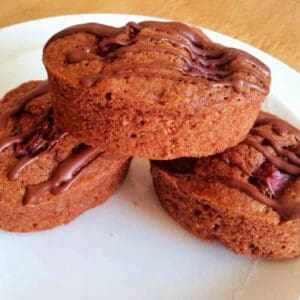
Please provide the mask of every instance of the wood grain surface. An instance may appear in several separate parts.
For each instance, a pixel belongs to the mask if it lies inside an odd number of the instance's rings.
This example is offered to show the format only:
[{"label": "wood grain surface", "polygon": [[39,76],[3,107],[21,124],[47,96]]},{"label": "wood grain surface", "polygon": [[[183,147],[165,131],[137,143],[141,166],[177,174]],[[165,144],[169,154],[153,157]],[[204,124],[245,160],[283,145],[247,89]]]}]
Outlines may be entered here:
[{"label": "wood grain surface", "polygon": [[253,45],[275,56],[300,72],[300,0],[202,0],[145,0],[73,0],[1,0],[0,9],[0,27],[34,19],[58,15],[85,13],[122,13],[146,15],[171,19],[186,22],[208,28],[229,35]]}]

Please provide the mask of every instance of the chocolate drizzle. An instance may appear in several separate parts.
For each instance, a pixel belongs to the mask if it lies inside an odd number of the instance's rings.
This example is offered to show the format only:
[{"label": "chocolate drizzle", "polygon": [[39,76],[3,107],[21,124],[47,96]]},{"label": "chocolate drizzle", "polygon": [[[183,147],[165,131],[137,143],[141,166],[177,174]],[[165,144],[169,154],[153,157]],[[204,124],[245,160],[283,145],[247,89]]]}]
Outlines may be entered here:
[{"label": "chocolate drizzle", "polygon": [[[257,128],[255,128],[251,130],[252,133],[261,137],[269,143],[273,148],[276,152],[276,153],[282,157],[285,157],[295,165],[298,166],[300,166],[300,158],[297,156],[300,154],[297,154],[297,148],[292,151],[287,150],[283,148],[280,144],[275,142],[272,135],[270,133],[266,132],[261,129]],[[280,164],[277,164],[278,168],[280,168]],[[288,165],[292,166],[294,165],[290,164]],[[266,151],[265,149],[262,151]],[[300,143],[298,146],[299,147]],[[289,174],[288,170],[287,171]]]},{"label": "chocolate drizzle", "polygon": [[37,204],[44,193],[49,192],[54,195],[59,194],[66,191],[69,187],[83,175],[85,171],[85,167],[100,155],[103,151],[96,149],[86,145],[81,144],[75,149],[74,149],[72,154],[55,169],[50,179],[35,185],[28,185],[24,199],[24,204]]},{"label": "chocolate drizzle", "polygon": [[[296,128],[284,121],[270,114],[264,114],[268,117],[259,117],[249,135],[244,142],[263,154],[267,161],[283,172],[282,179],[285,186],[284,190],[277,195],[273,193],[273,199],[265,195],[256,187],[250,183],[246,183],[236,179],[230,178],[221,178],[220,180],[230,186],[237,188],[246,193],[250,196],[266,205],[271,207],[279,213],[283,219],[291,219],[300,218],[300,179],[299,181],[300,169],[299,146],[300,131]],[[288,134],[293,134],[297,140],[297,145],[291,149],[286,149],[277,142],[274,137],[274,134],[282,136]],[[270,126],[273,132],[272,134],[264,128],[265,125]],[[258,136],[263,139],[259,142],[254,136]],[[269,147],[271,147],[276,154],[270,152]],[[252,178],[256,178],[256,174],[251,174]],[[265,143],[268,145],[263,145]]]},{"label": "chocolate drizzle", "polygon": [[[23,133],[7,137],[0,144],[0,153],[13,146],[15,156],[18,160],[16,164],[8,171],[7,176],[9,180],[17,180],[20,174],[26,167],[39,158],[41,154],[53,148],[56,143],[57,143],[68,134],[54,123],[52,108],[46,110],[42,113],[42,117],[35,117],[31,129],[28,133]],[[88,146],[80,145],[73,150],[73,153],[54,170],[51,178],[39,184],[27,186],[23,201],[24,206],[28,203],[33,204],[38,204],[42,196],[45,192],[49,192],[53,194],[59,194],[69,189],[75,181],[79,179],[81,175],[85,173],[85,167],[100,155],[102,151],[94,149]],[[35,88],[26,93],[16,101],[17,103],[16,107],[0,115],[0,129],[4,127],[10,118],[16,118],[16,123],[24,116],[31,114],[26,109],[26,105],[32,100],[39,96],[46,94],[48,91],[48,82],[42,82]]]},{"label": "chocolate drizzle", "polygon": [[15,154],[18,159],[25,156],[34,156],[51,149],[60,139],[68,134],[55,124],[53,117],[53,112],[50,108],[39,122],[35,123],[33,128],[28,134],[24,134],[21,142],[15,145]]},{"label": "chocolate drizzle", "polygon": [[17,162],[9,171],[7,175],[8,179],[12,181],[15,180],[17,180],[19,176],[23,169],[34,161],[38,159],[38,156],[25,156]]},{"label": "chocolate drizzle", "polygon": [[79,48],[72,51],[67,54],[66,58],[66,62],[72,64],[72,63],[76,63],[84,60],[88,61],[97,59],[101,59],[100,57],[90,52],[92,51],[88,48],[84,47],[83,48]]},{"label": "chocolate drizzle", "polygon": [[207,180],[212,181],[221,182],[231,187],[238,189],[251,197],[264,204],[268,207],[272,207],[276,211],[278,212],[282,219],[287,220],[296,219],[300,218],[300,180],[298,179],[293,183],[288,186],[279,198],[272,198],[267,196],[260,192],[258,188],[250,184],[237,179],[226,177],[214,177]]},{"label": "chocolate drizzle", "polygon": [[294,134],[299,140],[300,138],[300,130],[299,130],[290,124],[278,118],[271,114],[263,113],[268,116],[264,117],[258,118],[256,122],[255,121],[255,126],[267,125],[271,125],[274,132],[275,131],[278,135],[282,135],[281,136],[287,133]]},{"label": "chocolate drizzle", "polygon": [[87,23],[85,24],[81,24],[72,26],[65,29],[57,33],[50,38],[47,42],[45,46],[46,48],[49,43],[50,43],[60,38],[77,33],[83,32],[92,34],[100,38],[107,37],[112,37],[116,35],[122,31],[122,28],[118,28],[110,26],[100,24],[96,23]]},{"label": "chocolate drizzle", "polygon": [[[295,151],[295,148],[291,150],[284,149],[274,138],[273,134],[270,133],[262,128],[262,126],[267,125],[271,126],[273,132],[281,136],[285,134],[294,134],[297,139],[300,139],[300,131],[291,125],[275,117],[268,113],[268,117],[260,118],[259,117],[250,133],[254,136],[259,136],[264,139],[260,142],[253,137],[249,136],[246,138],[245,143],[253,147],[260,152],[272,163],[280,170],[292,175],[299,176],[300,174],[300,159]],[[271,153],[266,146],[262,145],[262,142],[267,142],[268,147],[272,147],[276,154],[276,155]]]},{"label": "chocolate drizzle", "polygon": [[218,180],[221,181],[230,186],[238,189],[247,194],[253,198],[264,204],[273,208],[278,211],[279,206],[278,202],[275,200],[271,198],[266,196],[262,193],[253,185],[250,184],[236,179],[224,177],[218,177]]},{"label": "chocolate drizzle", "polygon": [[21,143],[23,139],[23,138],[24,137],[16,135],[18,136],[15,136],[9,137],[4,140],[0,143],[0,153],[4,151],[6,149],[15,144]]},{"label": "chocolate drizzle", "polygon": [[[268,83],[266,78],[271,74],[267,66],[246,52],[236,49],[231,48],[217,49],[205,49],[205,43],[214,44],[201,35],[199,31],[187,25],[176,22],[164,22],[148,21],[139,23],[129,22],[126,26],[118,28],[95,23],[90,23],[73,26],[59,32],[52,37],[45,46],[60,38],[77,33],[83,32],[92,34],[99,38],[99,53],[96,55],[75,49],[69,53],[66,58],[67,62],[72,63],[99,58],[103,59],[104,63],[109,63],[113,60],[127,53],[147,52],[166,53],[182,60],[183,64],[170,63],[169,65],[164,65],[158,62],[159,66],[152,63],[147,63],[141,64],[134,62],[125,65],[119,65],[111,70],[103,70],[101,73],[89,75],[81,80],[83,86],[89,87],[93,85],[103,78],[111,76],[123,77],[130,76],[157,77],[196,83],[203,82],[203,78],[209,80],[211,85],[215,87],[232,86],[237,92],[243,92],[245,87],[247,90],[254,89],[264,94],[268,94],[269,88]],[[238,59],[242,59],[252,65],[252,67],[242,67],[236,68],[229,64],[233,61]],[[139,33],[146,28],[150,28],[157,32],[148,36]],[[175,49],[174,47],[187,50],[187,55],[183,54]],[[153,46],[142,44],[146,39],[152,42]],[[242,72],[254,80],[245,79],[245,76],[241,77]],[[167,74],[160,72],[161,68],[170,71]],[[173,49],[161,43],[165,42],[173,46]]]},{"label": "chocolate drizzle", "polygon": [[29,165],[38,158],[40,154],[51,149],[57,142],[67,134],[54,124],[54,122],[52,114],[52,110],[50,108],[40,122],[38,122],[28,134],[19,135],[8,137],[1,142],[0,147],[0,153],[9,147],[14,145],[14,150],[15,156],[19,159],[17,163],[10,169],[7,176],[9,180],[17,180],[20,174],[25,167]]},{"label": "chocolate drizzle", "polygon": [[[265,157],[268,160],[272,163],[279,169],[287,173],[294,175],[299,175],[300,173],[300,168],[292,162],[290,163],[284,159],[286,158],[290,158],[287,156],[278,156],[271,153],[265,146],[261,145],[258,141],[251,137],[247,137],[249,138],[246,138],[245,143],[253,147],[258,151],[262,153]],[[279,151],[278,150],[279,154],[288,153],[290,157],[295,153],[285,150],[283,150],[278,144],[273,148],[276,152],[276,149],[281,149],[284,151]]]},{"label": "chocolate drizzle", "polygon": [[[300,147],[299,137],[300,131],[296,128],[282,120],[270,114],[263,113],[257,120],[253,128],[246,139],[242,144],[247,144],[263,154],[265,158],[265,162],[256,170],[251,172],[247,170],[241,165],[237,163],[233,164],[247,177],[243,176],[239,179],[238,176],[234,176],[231,169],[223,168],[223,174],[216,172],[210,172],[211,165],[220,160],[227,164],[232,164],[228,158],[229,156],[221,154],[206,158],[181,158],[169,161],[152,161],[151,164],[156,164],[159,168],[164,169],[180,178],[188,178],[188,181],[193,180],[200,180],[206,182],[219,182],[241,191],[265,205],[272,208],[277,211],[283,220],[300,219],[300,179],[299,177],[300,155],[299,151]],[[287,149],[276,141],[278,136],[283,136],[289,134],[293,135],[291,139],[296,138],[292,145]],[[273,149],[274,154],[270,152],[270,148]]]}]

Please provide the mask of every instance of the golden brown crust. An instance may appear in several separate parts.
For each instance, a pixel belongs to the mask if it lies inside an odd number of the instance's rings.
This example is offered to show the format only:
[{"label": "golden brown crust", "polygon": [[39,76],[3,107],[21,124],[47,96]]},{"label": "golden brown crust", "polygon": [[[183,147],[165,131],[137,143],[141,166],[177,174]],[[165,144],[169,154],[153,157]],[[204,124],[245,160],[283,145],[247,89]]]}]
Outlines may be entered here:
[{"label": "golden brown crust", "polygon": [[[22,171],[16,180],[8,180],[8,172],[20,159],[15,157],[15,150],[12,146],[0,152],[0,228],[10,231],[27,232],[47,229],[67,223],[86,210],[95,206],[105,201],[118,187],[126,175],[128,170],[130,159],[122,157],[112,157],[109,153],[105,152],[86,166],[85,173],[66,192],[55,195],[49,192],[45,192],[37,204],[30,204],[24,205],[24,196],[28,185],[36,184],[48,179],[54,171],[70,154],[79,142],[70,135],[62,137],[51,149],[40,154],[37,160],[34,161]],[[5,128],[0,129],[0,141],[17,133],[26,133],[28,129],[35,125],[30,122],[35,120],[51,106],[50,97],[49,92],[30,101],[26,106],[26,112],[18,116],[11,118]],[[16,106],[17,100],[28,91],[39,85],[40,82],[32,81],[22,85],[6,94],[0,104],[1,113]]]},{"label": "golden brown crust", "polygon": [[[171,76],[171,78],[155,76],[141,76],[134,72],[130,75],[106,77],[91,87],[82,86],[81,82],[82,78],[96,73],[108,71],[123,64],[151,62],[154,67],[171,62],[180,68],[185,63],[181,59],[169,53],[153,52],[148,53],[144,51],[123,54],[110,64],[106,64],[100,59],[85,60],[71,64],[66,61],[67,54],[79,48],[87,48],[93,55],[97,54],[99,40],[94,36],[87,33],[78,33],[50,42],[44,50],[43,60],[48,73],[53,95],[53,103],[57,119],[61,126],[83,141],[94,146],[106,147],[113,152],[155,159],[169,159],[184,156],[195,156],[200,157],[222,152],[227,148],[235,145],[245,138],[258,114],[265,95],[254,89],[248,89],[238,92],[231,86],[225,86],[217,87],[205,78],[201,79],[196,83],[172,78],[176,72],[166,70],[162,67],[158,72],[163,76]],[[230,68],[235,69],[252,68],[248,61],[241,58],[230,63]],[[187,57],[188,52],[165,41],[159,44]],[[150,37],[159,34],[162,38],[170,35],[146,28],[139,34]],[[203,38],[206,47],[217,51],[224,48]],[[158,46],[151,42],[143,41],[140,46]],[[242,78],[253,80],[252,77],[240,71]],[[271,77],[260,74],[269,85]]]}]

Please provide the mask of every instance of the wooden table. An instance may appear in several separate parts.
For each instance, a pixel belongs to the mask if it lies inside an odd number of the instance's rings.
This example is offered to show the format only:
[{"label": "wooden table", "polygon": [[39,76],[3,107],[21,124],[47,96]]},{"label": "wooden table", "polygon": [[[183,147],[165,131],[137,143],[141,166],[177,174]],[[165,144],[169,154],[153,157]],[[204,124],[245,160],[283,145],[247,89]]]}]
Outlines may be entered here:
[{"label": "wooden table", "polygon": [[123,13],[147,15],[171,19],[198,25],[227,34],[260,48],[285,62],[300,72],[300,0],[155,0],[121,0],[117,1],[111,0],[9,0],[2,0],[0,7],[0,26],[5,26],[28,20],[57,15],[84,13]]}]

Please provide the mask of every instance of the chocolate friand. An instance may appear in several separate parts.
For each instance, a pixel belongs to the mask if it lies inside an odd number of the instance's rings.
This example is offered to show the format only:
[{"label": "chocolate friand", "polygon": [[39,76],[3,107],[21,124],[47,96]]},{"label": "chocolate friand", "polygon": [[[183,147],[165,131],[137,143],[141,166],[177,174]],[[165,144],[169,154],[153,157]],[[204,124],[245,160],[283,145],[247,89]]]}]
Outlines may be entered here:
[{"label": "chocolate friand", "polygon": [[[224,182],[227,184],[237,188],[245,192],[255,199],[275,209],[280,214],[283,219],[300,218],[300,201],[293,195],[299,193],[300,181],[298,178],[300,174],[300,155],[299,151],[300,131],[296,128],[284,121],[270,114],[264,113],[257,120],[249,135],[245,140],[244,143],[252,147],[262,154],[266,161],[255,173],[251,174],[254,183],[261,185],[267,184],[269,190],[266,196],[257,189],[253,188],[253,184],[240,182],[231,178]],[[289,144],[283,145],[280,138],[276,138],[277,136],[286,138],[288,136],[292,136]],[[283,193],[285,186],[289,186],[289,193]]]},{"label": "chocolate friand", "polygon": [[177,22],[160,22],[148,21],[137,23],[131,22],[120,28],[93,23],[72,26],[54,35],[44,47],[43,60],[49,75],[50,84],[53,88],[53,104],[55,116],[60,124],[80,140],[96,147],[107,145],[109,152],[155,159],[169,159],[185,156],[201,157],[221,152],[243,140],[253,124],[264,100],[269,91],[270,81],[270,69],[260,61],[246,52],[214,43],[199,29]]},{"label": "chocolate friand", "polygon": [[272,258],[286,258],[300,255],[300,158],[299,154],[300,131],[291,125],[273,115],[266,113],[261,113],[245,140],[236,146],[227,150],[223,153],[214,156],[202,158],[187,158],[169,161],[151,161],[151,169],[155,187],[163,206],[171,216],[183,226],[201,238],[208,240],[218,240],[236,252],[256,256]]},{"label": "chocolate friand", "polygon": [[79,214],[92,207],[103,202],[118,186],[126,174],[130,160],[125,157],[113,157],[101,149],[91,147],[76,140],[59,126],[54,119],[49,90],[47,81],[35,81],[26,83],[5,95],[1,103],[0,152],[0,175],[1,179],[0,192],[1,199],[0,204],[0,228],[12,231],[30,231],[47,229],[70,221]]}]

